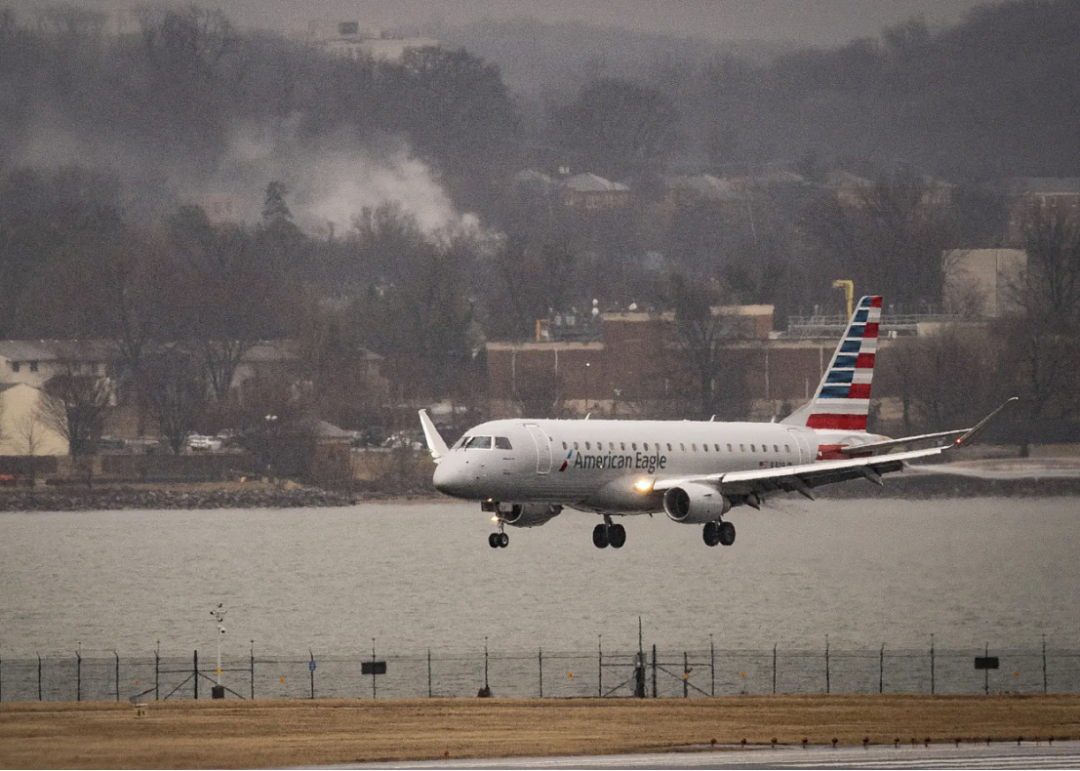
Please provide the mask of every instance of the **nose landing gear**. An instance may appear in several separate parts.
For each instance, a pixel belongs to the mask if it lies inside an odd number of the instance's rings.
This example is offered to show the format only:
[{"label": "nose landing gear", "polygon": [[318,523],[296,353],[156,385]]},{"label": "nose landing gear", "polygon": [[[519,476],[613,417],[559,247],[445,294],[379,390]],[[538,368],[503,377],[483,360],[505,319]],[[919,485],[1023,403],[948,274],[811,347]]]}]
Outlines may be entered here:
[{"label": "nose landing gear", "polygon": [[604,515],[604,523],[600,524],[595,527],[592,535],[594,546],[603,549],[610,545],[614,549],[622,548],[626,541],[626,532],[624,527],[620,524],[613,524],[609,515]]},{"label": "nose landing gear", "polygon": [[702,534],[704,542],[708,546],[712,547],[718,544],[726,546],[732,545],[735,540],[735,526],[730,522],[717,520],[705,523]]}]

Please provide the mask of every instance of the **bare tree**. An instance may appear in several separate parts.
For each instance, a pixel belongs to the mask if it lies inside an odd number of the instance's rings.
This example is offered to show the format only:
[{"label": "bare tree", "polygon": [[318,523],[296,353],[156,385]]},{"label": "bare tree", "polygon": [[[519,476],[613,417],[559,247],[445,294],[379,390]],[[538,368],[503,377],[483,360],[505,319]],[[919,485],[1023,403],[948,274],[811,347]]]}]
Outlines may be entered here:
[{"label": "bare tree", "polygon": [[48,427],[63,437],[68,441],[70,455],[74,457],[93,454],[101,432],[104,414],[109,405],[112,392],[110,380],[94,375],[76,373],[70,369],[66,372],[55,375],[44,384],[37,417]]},{"label": "bare tree", "polygon": [[207,409],[208,393],[204,372],[196,356],[180,346],[169,345],[145,356],[139,375],[138,386],[150,413],[157,423],[160,434],[166,441],[175,454],[179,454],[183,447],[186,437],[197,428]]},{"label": "bare tree", "polygon": [[47,428],[45,423],[35,410],[21,415],[14,423],[14,438],[16,442],[16,447],[25,455],[34,456],[41,449],[45,442]]}]

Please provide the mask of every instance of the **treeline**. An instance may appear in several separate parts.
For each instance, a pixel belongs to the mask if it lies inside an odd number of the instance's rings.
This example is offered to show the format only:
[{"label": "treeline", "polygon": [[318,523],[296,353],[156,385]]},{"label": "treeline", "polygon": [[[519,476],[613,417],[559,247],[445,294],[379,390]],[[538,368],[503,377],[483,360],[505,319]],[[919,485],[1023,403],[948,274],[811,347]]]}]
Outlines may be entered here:
[{"label": "treeline", "polygon": [[[942,249],[1000,245],[1008,239],[1010,204],[997,180],[1006,174],[1077,174],[1075,71],[1075,3],[1035,0],[978,10],[962,26],[935,32],[918,21],[833,51],[803,51],[762,63],[721,56],[689,65],[676,57],[650,62],[637,79],[599,68],[577,91],[552,93],[541,103],[515,99],[494,64],[464,49],[408,51],[400,63],[338,58],[274,35],[238,32],[223,13],[196,8],[141,11],[136,30],[116,36],[104,16],[73,5],[43,9],[28,22],[0,8],[0,336],[8,338],[100,338],[118,341],[127,378],[167,433],[181,438],[180,417],[204,431],[285,414],[295,393],[279,387],[242,415],[226,415],[199,401],[205,393],[223,403],[243,352],[260,339],[299,339],[306,412],[355,428],[382,405],[446,395],[468,405],[480,402],[484,339],[528,339],[536,319],[574,308],[674,307],[681,316],[712,303],[773,302],[780,316],[838,303],[831,280],[844,277],[906,309],[940,308],[944,300]],[[315,149],[326,143],[389,157],[405,146],[445,188],[457,209],[480,217],[438,227],[425,225],[389,193],[384,201],[351,209],[346,226],[311,229],[294,216],[298,194],[289,181],[243,165],[238,130]],[[1002,332],[1045,352],[1074,350],[1076,307],[1076,228],[1032,220],[1018,242],[1048,244],[1018,291],[1037,326]],[[592,210],[565,205],[556,192],[514,184],[514,173],[528,166],[551,170],[565,164],[628,182],[633,191],[624,205]],[[669,172],[708,170],[745,177],[734,200],[667,200]],[[1067,392],[1075,358],[1027,361],[1044,392],[1036,418],[1075,413]],[[239,204],[256,215],[214,215],[192,198],[234,168],[244,170]],[[822,180],[842,167],[871,179],[846,206]],[[390,392],[363,382],[363,347],[382,355]],[[927,396],[911,391],[912,421],[936,419]],[[1064,288],[1064,315],[1046,312],[1045,292]],[[798,181],[761,173],[782,160],[799,173]],[[290,169],[298,181],[325,173],[325,164]],[[951,172],[969,181],[946,187],[934,176]],[[1007,363],[1014,373],[1026,348],[1018,341]]]}]

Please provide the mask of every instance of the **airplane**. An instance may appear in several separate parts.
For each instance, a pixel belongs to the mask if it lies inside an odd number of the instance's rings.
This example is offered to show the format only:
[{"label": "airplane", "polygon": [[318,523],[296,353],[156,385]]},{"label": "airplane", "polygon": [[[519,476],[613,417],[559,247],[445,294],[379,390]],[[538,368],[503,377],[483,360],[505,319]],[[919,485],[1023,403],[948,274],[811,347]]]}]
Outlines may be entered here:
[{"label": "airplane", "polygon": [[[418,414],[435,467],[433,482],[437,490],[452,497],[479,501],[499,528],[488,536],[491,548],[505,548],[510,540],[504,527],[529,528],[543,525],[567,508],[602,515],[591,536],[596,548],[623,548],[627,532],[612,516],[663,513],[676,524],[701,525],[705,545],[733,545],[736,527],[725,515],[741,506],[759,509],[768,496],[791,491],[813,500],[815,487],[861,478],[881,486],[883,475],[902,470],[909,461],[931,457],[970,443],[1016,396],[1008,400],[973,427],[894,439],[867,432],[870,391],[876,357],[882,297],[861,297],[812,399],[787,417],[775,423],[697,421],[575,420],[504,419],[485,422],[466,432],[453,446],[448,448],[425,409]],[[903,446],[925,443],[934,446],[891,452]]]}]

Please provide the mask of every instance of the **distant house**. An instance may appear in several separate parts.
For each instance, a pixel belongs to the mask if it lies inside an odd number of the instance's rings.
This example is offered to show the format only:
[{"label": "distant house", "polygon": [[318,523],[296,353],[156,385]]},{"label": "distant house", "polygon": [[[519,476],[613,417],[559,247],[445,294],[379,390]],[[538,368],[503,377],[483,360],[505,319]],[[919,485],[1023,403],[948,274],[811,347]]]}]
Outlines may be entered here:
[{"label": "distant house", "polygon": [[582,173],[570,177],[562,181],[561,188],[562,201],[567,207],[586,210],[604,210],[620,208],[630,203],[630,188],[624,184],[610,181],[593,173]]},{"label": "distant house", "polygon": [[113,340],[0,340],[0,383],[22,383],[40,388],[52,377],[59,374],[86,375],[115,379],[119,368],[120,357],[118,347]]}]

